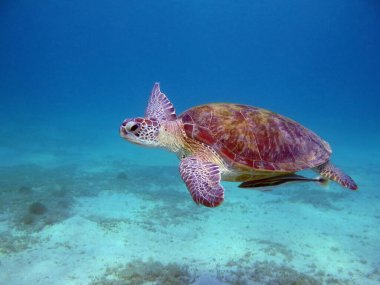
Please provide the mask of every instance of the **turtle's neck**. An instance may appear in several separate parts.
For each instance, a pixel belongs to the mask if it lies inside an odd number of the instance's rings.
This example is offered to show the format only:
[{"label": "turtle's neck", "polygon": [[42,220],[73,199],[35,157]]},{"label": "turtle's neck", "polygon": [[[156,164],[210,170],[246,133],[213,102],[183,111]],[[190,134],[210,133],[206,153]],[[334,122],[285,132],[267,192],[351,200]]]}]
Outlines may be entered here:
[{"label": "turtle's neck", "polygon": [[184,144],[183,137],[184,135],[181,127],[178,120],[173,120],[175,121],[168,121],[161,123],[161,126],[159,131],[158,140],[161,146],[178,155],[178,154],[183,148]]}]

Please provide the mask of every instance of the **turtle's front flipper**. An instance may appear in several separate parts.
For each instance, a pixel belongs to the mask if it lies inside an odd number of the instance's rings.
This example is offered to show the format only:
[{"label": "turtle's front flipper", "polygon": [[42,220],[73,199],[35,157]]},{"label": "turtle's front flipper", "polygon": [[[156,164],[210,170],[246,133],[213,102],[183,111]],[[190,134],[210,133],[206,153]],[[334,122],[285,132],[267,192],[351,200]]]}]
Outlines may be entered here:
[{"label": "turtle's front flipper", "polygon": [[293,173],[291,174],[290,174],[265,178],[249,181],[244,182],[239,185],[240,188],[256,188],[261,187],[274,186],[286,183],[293,182],[318,182],[323,183],[325,179],[321,178],[309,178],[299,175]]},{"label": "turtle's front flipper", "polygon": [[224,198],[224,190],[220,183],[221,179],[221,175],[220,171],[219,166],[213,163],[204,161],[200,158],[196,156],[191,156],[182,160],[179,167],[180,172],[181,176],[185,183],[188,189],[191,194],[194,201],[198,204],[202,204],[208,207],[215,207],[219,205],[223,202]]},{"label": "turtle's front flipper", "polygon": [[150,118],[154,118],[161,122],[164,121],[169,121],[176,120],[176,115],[175,110],[173,105],[166,96],[165,94],[160,91],[160,87],[159,83],[155,83],[149,101],[148,106],[145,113],[145,117]]},{"label": "turtle's front flipper", "polygon": [[314,169],[316,172],[320,173],[321,176],[334,181],[338,183],[344,187],[348,188],[352,190],[357,190],[358,188],[357,184],[356,184],[352,178],[339,169],[329,162],[327,162],[319,166]]}]

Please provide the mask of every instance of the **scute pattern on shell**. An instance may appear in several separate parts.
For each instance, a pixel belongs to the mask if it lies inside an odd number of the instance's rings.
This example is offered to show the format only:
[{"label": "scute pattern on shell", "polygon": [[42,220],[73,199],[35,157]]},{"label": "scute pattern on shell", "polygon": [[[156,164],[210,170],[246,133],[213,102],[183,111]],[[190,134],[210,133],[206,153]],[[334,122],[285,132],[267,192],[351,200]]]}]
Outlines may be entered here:
[{"label": "scute pattern on shell", "polygon": [[328,161],[331,151],[329,145],[314,133],[294,121],[270,111],[250,106],[233,104],[208,104],[189,109],[180,115],[179,119],[181,119],[187,136],[212,147],[232,167],[243,166],[260,170],[291,172],[314,167]]}]

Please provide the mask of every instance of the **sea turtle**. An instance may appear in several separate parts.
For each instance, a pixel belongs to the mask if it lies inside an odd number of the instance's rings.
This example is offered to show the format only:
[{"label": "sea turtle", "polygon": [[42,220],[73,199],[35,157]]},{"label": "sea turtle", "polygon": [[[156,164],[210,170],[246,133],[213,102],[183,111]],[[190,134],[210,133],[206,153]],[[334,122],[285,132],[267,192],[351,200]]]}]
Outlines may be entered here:
[{"label": "sea turtle", "polygon": [[[260,108],[237,104],[217,103],[203,105],[194,107],[177,116],[173,105],[160,89],[160,84],[156,83],[153,88],[144,117],[130,118],[124,120],[120,127],[120,136],[129,141],[139,145],[157,147],[163,147],[175,153],[181,161],[179,167],[180,173],[195,203],[211,207],[216,207],[224,201],[224,191],[220,180],[242,182],[239,187],[254,187],[271,186],[293,181],[315,181],[323,183],[332,180],[347,188],[354,190],[358,188],[354,181],[347,175],[330,163],[331,150],[329,144],[320,138],[313,132],[290,119],[270,111]],[[320,178],[307,178],[294,173],[305,169],[312,169],[320,174]]]}]

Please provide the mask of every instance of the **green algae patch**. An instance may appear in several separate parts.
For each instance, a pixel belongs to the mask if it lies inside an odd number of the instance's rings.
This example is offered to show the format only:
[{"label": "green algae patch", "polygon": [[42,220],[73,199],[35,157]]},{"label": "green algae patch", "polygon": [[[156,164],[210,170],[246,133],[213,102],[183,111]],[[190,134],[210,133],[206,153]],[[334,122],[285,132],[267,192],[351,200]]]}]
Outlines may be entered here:
[{"label": "green algae patch", "polygon": [[150,260],[145,262],[141,260],[135,260],[127,264],[114,267],[107,268],[103,276],[90,283],[90,285],[142,285],[151,282],[148,284],[163,285],[183,285],[192,284],[194,280],[193,274],[189,271],[188,267],[175,263],[162,264],[161,262]]}]

